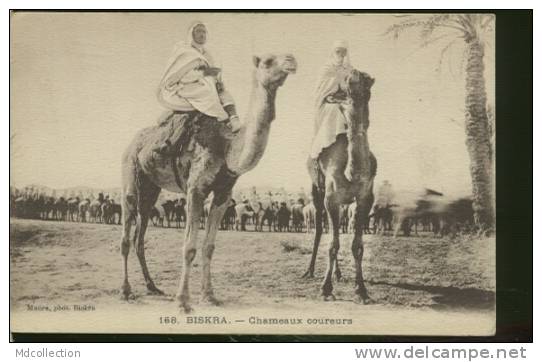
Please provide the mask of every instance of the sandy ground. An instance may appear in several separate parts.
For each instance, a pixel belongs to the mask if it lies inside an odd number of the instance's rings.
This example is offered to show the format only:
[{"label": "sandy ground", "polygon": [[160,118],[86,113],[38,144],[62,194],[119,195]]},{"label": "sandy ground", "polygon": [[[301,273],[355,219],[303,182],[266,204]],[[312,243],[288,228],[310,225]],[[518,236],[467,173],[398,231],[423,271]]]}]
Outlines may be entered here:
[{"label": "sandy ground", "polygon": [[121,229],[115,225],[87,224],[10,219],[10,280],[11,326],[13,331],[60,332],[186,333],[317,334],[388,334],[489,335],[494,332],[495,239],[460,239],[453,241],[425,236],[393,239],[387,236],[365,235],[364,271],[368,290],[374,304],[360,305],[353,302],[353,281],[354,273],[350,251],[350,235],[341,236],[340,262],[344,280],[335,283],[336,302],[324,302],[320,296],[320,284],[326,265],[325,254],[326,234],[317,263],[315,279],[301,279],[310,259],[311,235],[296,233],[219,232],[213,262],[213,282],[216,296],[224,302],[223,306],[215,307],[198,304],[201,273],[197,255],[191,279],[191,291],[195,313],[189,316],[180,313],[174,298],[180,277],[183,230],[149,227],[146,254],[150,271],[158,287],[166,292],[166,296],[148,296],[135,253],[131,252],[129,264],[130,280],[136,299],[128,302],[121,300],[119,291],[122,280],[122,264],[118,246]]}]

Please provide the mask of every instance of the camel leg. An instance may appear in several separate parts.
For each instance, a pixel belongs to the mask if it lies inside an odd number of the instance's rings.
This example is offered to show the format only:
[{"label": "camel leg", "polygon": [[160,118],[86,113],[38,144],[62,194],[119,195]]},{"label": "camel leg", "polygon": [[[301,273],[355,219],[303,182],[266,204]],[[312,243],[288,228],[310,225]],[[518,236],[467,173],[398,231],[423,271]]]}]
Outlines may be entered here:
[{"label": "camel leg", "polygon": [[192,309],[189,302],[189,281],[191,265],[196,255],[197,239],[200,223],[200,218],[203,211],[203,204],[205,197],[201,191],[194,187],[191,187],[187,193],[187,217],[185,233],[185,238],[183,250],[183,262],[181,279],[177,298],[185,313],[190,313]]},{"label": "camel leg", "polygon": [[342,277],[342,273],[339,267],[339,263],[338,258],[339,257],[335,258],[335,263],[334,272],[335,278],[337,282],[341,281]]},{"label": "camel leg", "polygon": [[363,198],[359,197],[357,200],[357,204],[355,212],[354,223],[354,235],[351,248],[355,264],[355,292],[358,301],[367,304],[370,300],[364,282],[362,268],[362,262],[364,250],[363,241],[363,231],[365,222],[370,211],[370,207],[368,197]]},{"label": "camel leg", "polygon": [[328,217],[329,222],[332,229],[332,234],[328,246],[328,263],[322,287],[322,294],[325,300],[331,299],[332,300],[336,300],[332,292],[333,291],[332,278],[333,270],[336,265],[336,260],[340,246],[339,231],[339,221],[340,205],[334,192],[326,192],[324,202]]},{"label": "camel leg", "polygon": [[303,278],[313,278],[314,276],[315,264],[319,246],[321,239],[323,229],[322,225],[323,211],[324,206],[323,201],[324,196],[321,189],[320,191],[315,185],[312,191],[314,205],[316,210],[315,215],[315,234],[313,244],[313,249],[310,263],[308,269],[303,276]]},{"label": "camel leg", "polygon": [[394,239],[397,238],[398,233],[400,229],[404,219],[404,217],[400,216],[397,220],[394,231],[393,236]]},{"label": "camel leg", "polygon": [[320,243],[323,229],[321,220],[323,216],[322,214],[322,210],[317,208],[315,218],[316,216],[316,222],[314,238],[313,243],[313,248],[310,263],[308,269],[302,277],[309,278],[315,277],[314,276],[315,264]]},{"label": "camel leg", "polygon": [[123,261],[124,281],[121,290],[123,298],[127,300],[133,297],[128,279],[128,274],[127,261],[130,249],[130,232],[133,220],[135,219],[137,206],[136,203],[136,199],[133,193],[129,191],[127,192],[123,192],[121,197],[122,213],[122,226],[121,251]]},{"label": "camel leg", "polygon": [[206,225],[205,236],[201,247],[202,253],[202,301],[206,302],[213,305],[219,305],[222,303],[214,297],[211,280],[211,262],[215,246],[216,235],[221,221],[227,209],[228,203],[227,201],[231,198],[231,193],[227,192],[226,195],[215,193],[210,207],[209,214],[206,221]]},{"label": "camel leg", "polygon": [[153,183],[143,181],[138,194],[138,213],[136,223],[135,245],[136,251],[149,294],[161,295],[165,294],[161,290],[156,287],[149,273],[146,261],[145,254],[144,239],[149,219],[150,213],[160,193],[160,188],[152,184]]}]

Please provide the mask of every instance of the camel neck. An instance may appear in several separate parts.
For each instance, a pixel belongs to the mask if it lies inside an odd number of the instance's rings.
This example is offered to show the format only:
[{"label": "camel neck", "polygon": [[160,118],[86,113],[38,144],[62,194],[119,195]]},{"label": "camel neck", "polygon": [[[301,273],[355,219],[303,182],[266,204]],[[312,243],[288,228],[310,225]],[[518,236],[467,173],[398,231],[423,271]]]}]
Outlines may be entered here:
[{"label": "camel neck", "polygon": [[[247,116],[247,126],[251,120],[256,122],[251,123],[271,123],[275,118],[275,101],[277,89],[272,87],[265,87],[258,83],[253,89]],[[255,114],[251,115],[249,114],[255,111]]]},{"label": "camel neck", "polygon": [[369,117],[368,102],[361,102],[353,102],[352,105],[345,110],[345,116],[347,117],[348,125],[347,135],[348,141],[348,167],[352,173],[352,180],[356,180],[369,179],[371,174],[370,171],[370,153],[367,132],[366,133],[369,123]]},{"label": "camel neck", "polygon": [[347,107],[345,111],[345,115],[348,119],[350,125],[353,132],[357,133],[363,130],[367,130],[369,126],[369,106],[367,101],[354,100],[351,105]]},{"label": "camel neck", "polygon": [[262,157],[266,147],[268,140],[270,125],[275,116],[275,101],[276,89],[270,89],[263,86],[259,82],[254,82],[249,104],[249,108],[246,115],[241,129],[237,137],[233,139],[229,150],[226,156],[227,163],[230,170],[239,175],[247,172],[254,168]]}]

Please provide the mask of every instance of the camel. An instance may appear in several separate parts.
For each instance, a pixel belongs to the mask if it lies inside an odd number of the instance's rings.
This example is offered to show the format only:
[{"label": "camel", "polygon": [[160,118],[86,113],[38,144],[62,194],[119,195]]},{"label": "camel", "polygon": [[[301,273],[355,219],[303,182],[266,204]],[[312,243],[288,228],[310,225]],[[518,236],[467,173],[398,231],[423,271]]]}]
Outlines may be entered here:
[{"label": "camel", "polygon": [[274,204],[270,201],[263,202],[259,201],[255,201],[250,203],[251,206],[254,212],[253,217],[253,222],[255,226],[255,231],[263,232],[264,223],[267,221],[268,228],[270,232],[274,226],[275,216]]},{"label": "camel", "polygon": [[277,223],[278,231],[281,232],[290,232],[290,222],[291,212],[288,208],[286,202],[280,202],[280,207],[277,212]]},{"label": "camel", "polygon": [[[213,138],[214,142],[203,142],[208,132],[201,132],[191,136],[191,146],[184,148],[179,157],[166,158],[153,152],[153,140],[160,131],[160,125],[147,128],[138,133],[123,155],[122,164],[122,183],[123,231],[121,241],[121,252],[123,259],[124,280],[122,287],[122,296],[127,299],[133,296],[128,279],[127,260],[130,248],[130,235],[131,221],[136,220],[134,245],[149,293],[163,295],[162,291],[157,288],[149,273],[145,258],[144,238],[148,223],[149,213],[155,203],[162,188],[175,192],[181,192],[186,195],[187,205],[187,213],[181,278],[177,298],[183,311],[187,313],[192,311],[190,300],[189,285],[191,266],[196,254],[200,218],[206,198],[212,191],[213,195],[201,245],[202,257],[202,301],[215,305],[221,304],[214,294],[211,282],[211,264],[217,231],[231,198],[232,190],[239,176],[253,169],[259,162],[266,148],[272,122],[275,118],[275,99],[278,88],[283,85],[289,74],[295,73],[297,66],[295,58],[288,54],[268,54],[260,57],[255,55],[252,82],[252,92],[247,115],[239,132],[227,139],[223,137]],[[193,112],[204,127],[206,119],[210,130],[218,128],[216,120],[197,112]]]},{"label": "camel", "polygon": [[106,199],[102,205],[101,215],[102,215],[103,222],[107,224],[115,224],[115,215],[118,214],[119,218],[118,217],[118,222],[120,225],[121,215],[120,205],[115,203],[113,199]]},{"label": "camel", "polygon": [[66,220],[67,222],[67,217],[68,205],[67,201],[64,197],[60,197],[57,201],[56,199],[54,206],[55,212],[54,218],[57,220]]},{"label": "camel", "polygon": [[234,230],[234,229],[236,214],[235,208],[236,204],[235,202],[232,198],[226,210],[221,223],[221,229],[224,230]]},{"label": "camel", "polygon": [[238,231],[246,231],[246,223],[248,219],[253,217],[254,213],[254,212],[251,206],[247,203],[241,203],[234,206],[236,215],[235,222],[235,230]]},{"label": "camel", "polygon": [[181,198],[176,200],[174,206],[173,215],[175,216],[176,226],[177,228],[181,228],[182,223],[184,228],[186,224],[186,213],[185,209],[186,201],[184,198]]},{"label": "camel", "polygon": [[99,193],[98,199],[91,201],[88,207],[89,218],[89,222],[101,222],[103,218],[101,217],[103,216],[102,211],[102,206],[105,202],[104,198],[103,193]]},{"label": "camel", "polygon": [[303,277],[313,277],[317,252],[322,234],[322,220],[324,208],[327,212],[329,223],[332,229],[332,233],[328,248],[328,263],[322,286],[322,293],[324,300],[335,300],[333,293],[332,275],[335,267],[336,278],[340,279],[340,270],[337,263],[337,256],[340,245],[339,233],[340,223],[340,211],[341,205],[357,201],[355,213],[354,234],[351,248],[355,262],[355,288],[356,301],[366,304],[370,301],[364,282],[362,270],[363,246],[363,226],[372,207],[374,201],[373,184],[377,166],[376,159],[369,149],[367,130],[369,125],[369,108],[370,90],[375,81],[367,74],[354,69],[341,84],[341,89],[345,91],[348,96],[346,101],[339,104],[347,122],[347,133],[338,135],[334,143],[322,151],[316,160],[309,157],[307,165],[312,181],[312,197],[316,209],[315,218],[316,230],[314,238],[313,249],[309,268]]},{"label": "camel", "polygon": [[68,221],[78,221],[79,216],[79,205],[80,201],[79,197],[73,197],[68,199]]},{"label": "camel", "polygon": [[303,228],[304,220],[303,209],[305,205],[304,206],[304,201],[303,199],[299,199],[294,205],[293,204],[291,209],[292,217],[292,226],[294,230],[294,232],[302,232]]},{"label": "camel", "polygon": [[254,201],[250,203],[253,210],[252,220],[254,225],[254,231],[262,231],[262,225],[263,227],[262,221],[261,221],[264,215],[265,211],[262,202],[258,201]]},{"label": "camel", "polygon": [[175,201],[171,200],[166,200],[165,202],[161,204],[161,208],[164,210],[165,216],[167,222],[167,226],[169,229],[171,222],[173,214],[174,216],[175,205]]},{"label": "camel", "polygon": [[83,222],[87,222],[87,213],[89,209],[91,203],[89,198],[87,198],[85,199],[79,203],[78,208],[78,213],[79,217],[78,221]]},{"label": "camel", "polygon": [[314,218],[316,210],[315,209],[314,204],[311,200],[308,204],[304,206],[303,211],[303,216],[305,221],[306,227],[306,233],[311,233],[314,225]]},{"label": "camel", "polygon": [[153,225],[154,226],[159,226],[164,227],[164,223],[165,213],[164,211],[161,212],[159,208],[155,206],[150,210],[149,215],[149,219]]},{"label": "camel", "polygon": [[373,210],[372,214],[373,220],[373,233],[383,235],[387,231],[392,230],[393,214],[394,212],[392,208],[398,206],[394,204],[389,204],[383,205],[375,204]]},{"label": "camel", "polygon": [[44,220],[48,220],[51,215],[54,219],[55,209],[54,207],[55,201],[54,197],[46,197],[44,202],[43,205],[41,213],[42,213],[42,217]]},{"label": "camel", "polygon": [[272,202],[262,209],[261,215],[258,219],[259,231],[263,231],[263,226],[265,222],[266,221],[267,221],[269,230],[270,233],[276,226],[275,222],[276,216],[275,204]]}]

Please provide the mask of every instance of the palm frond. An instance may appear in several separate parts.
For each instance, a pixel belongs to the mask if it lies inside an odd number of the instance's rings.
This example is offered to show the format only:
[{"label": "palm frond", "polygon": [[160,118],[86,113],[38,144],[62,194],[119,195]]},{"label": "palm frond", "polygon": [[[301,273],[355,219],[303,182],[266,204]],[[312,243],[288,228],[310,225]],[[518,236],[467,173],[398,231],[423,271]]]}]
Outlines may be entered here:
[{"label": "palm frond", "polygon": [[451,14],[442,14],[438,15],[435,15],[429,18],[427,22],[423,27],[421,30],[420,35],[422,39],[426,39],[432,35],[435,29],[449,19],[450,15]]},{"label": "palm frond", "polygon": [[409,17],[408,19],[400,22],[391,26],[385,31],[383,35],[387,35],[392,34],[394,39],[398,39],[399,35],[403,32],[409,29],[423,26],[427,23],[427,19],[423,19],[415,17]]},{"label": "palm frond", "polygon": [[[422,42],[420,46],[422,48],[424,48],[440,40],[454,35],[453,33],[445,33],[441,35],[430,39],[428,39]],[[460,38],[460,37],[456,35],[455,38]]]},{"label": "palm frond", "polygon": [[454,22],[454,14],[435,14],[437,15],[425,16],[409,16],[407,19],[400,22],[389,27],[384,34],[385,35],[393,34],[394,39],[398,39],[400,34],[409,29],[416,28],[420,28],[420,38],[424,40],[428,39],[434,32],[437,28],[447,28],[452,29],[464,34],[466,30]]},{"label": "palm frond", "polygon": [[463,25],[467,38],[476,38],[477,36],[477,32],[475,26],[475,25],[477,18],[474,14],[459,14],[458,17]]},{"label": "palm frond", "polygon": [[[474,41],[484,44],[488,39],[486,30],[490,30],[495,18],[493,14],[445,14],[419,15],[401,15],[396,17],[404,19],[393,25],[388,27],[384,35],[392,34],[395,39],[398,39],[401,34],[409,30],[419,29],[419,36],[421,41],[420,48],[425,48],[444,39],[451,40],[441,50],[437,71],[441,71],[445,56],[456,43],[460,39],[467,43]],[[465,60],[465,52],[463,52],[460,69],[461,73]],[[451,60],[449,63],[450,73],[454,74],[452,70]]]}]

